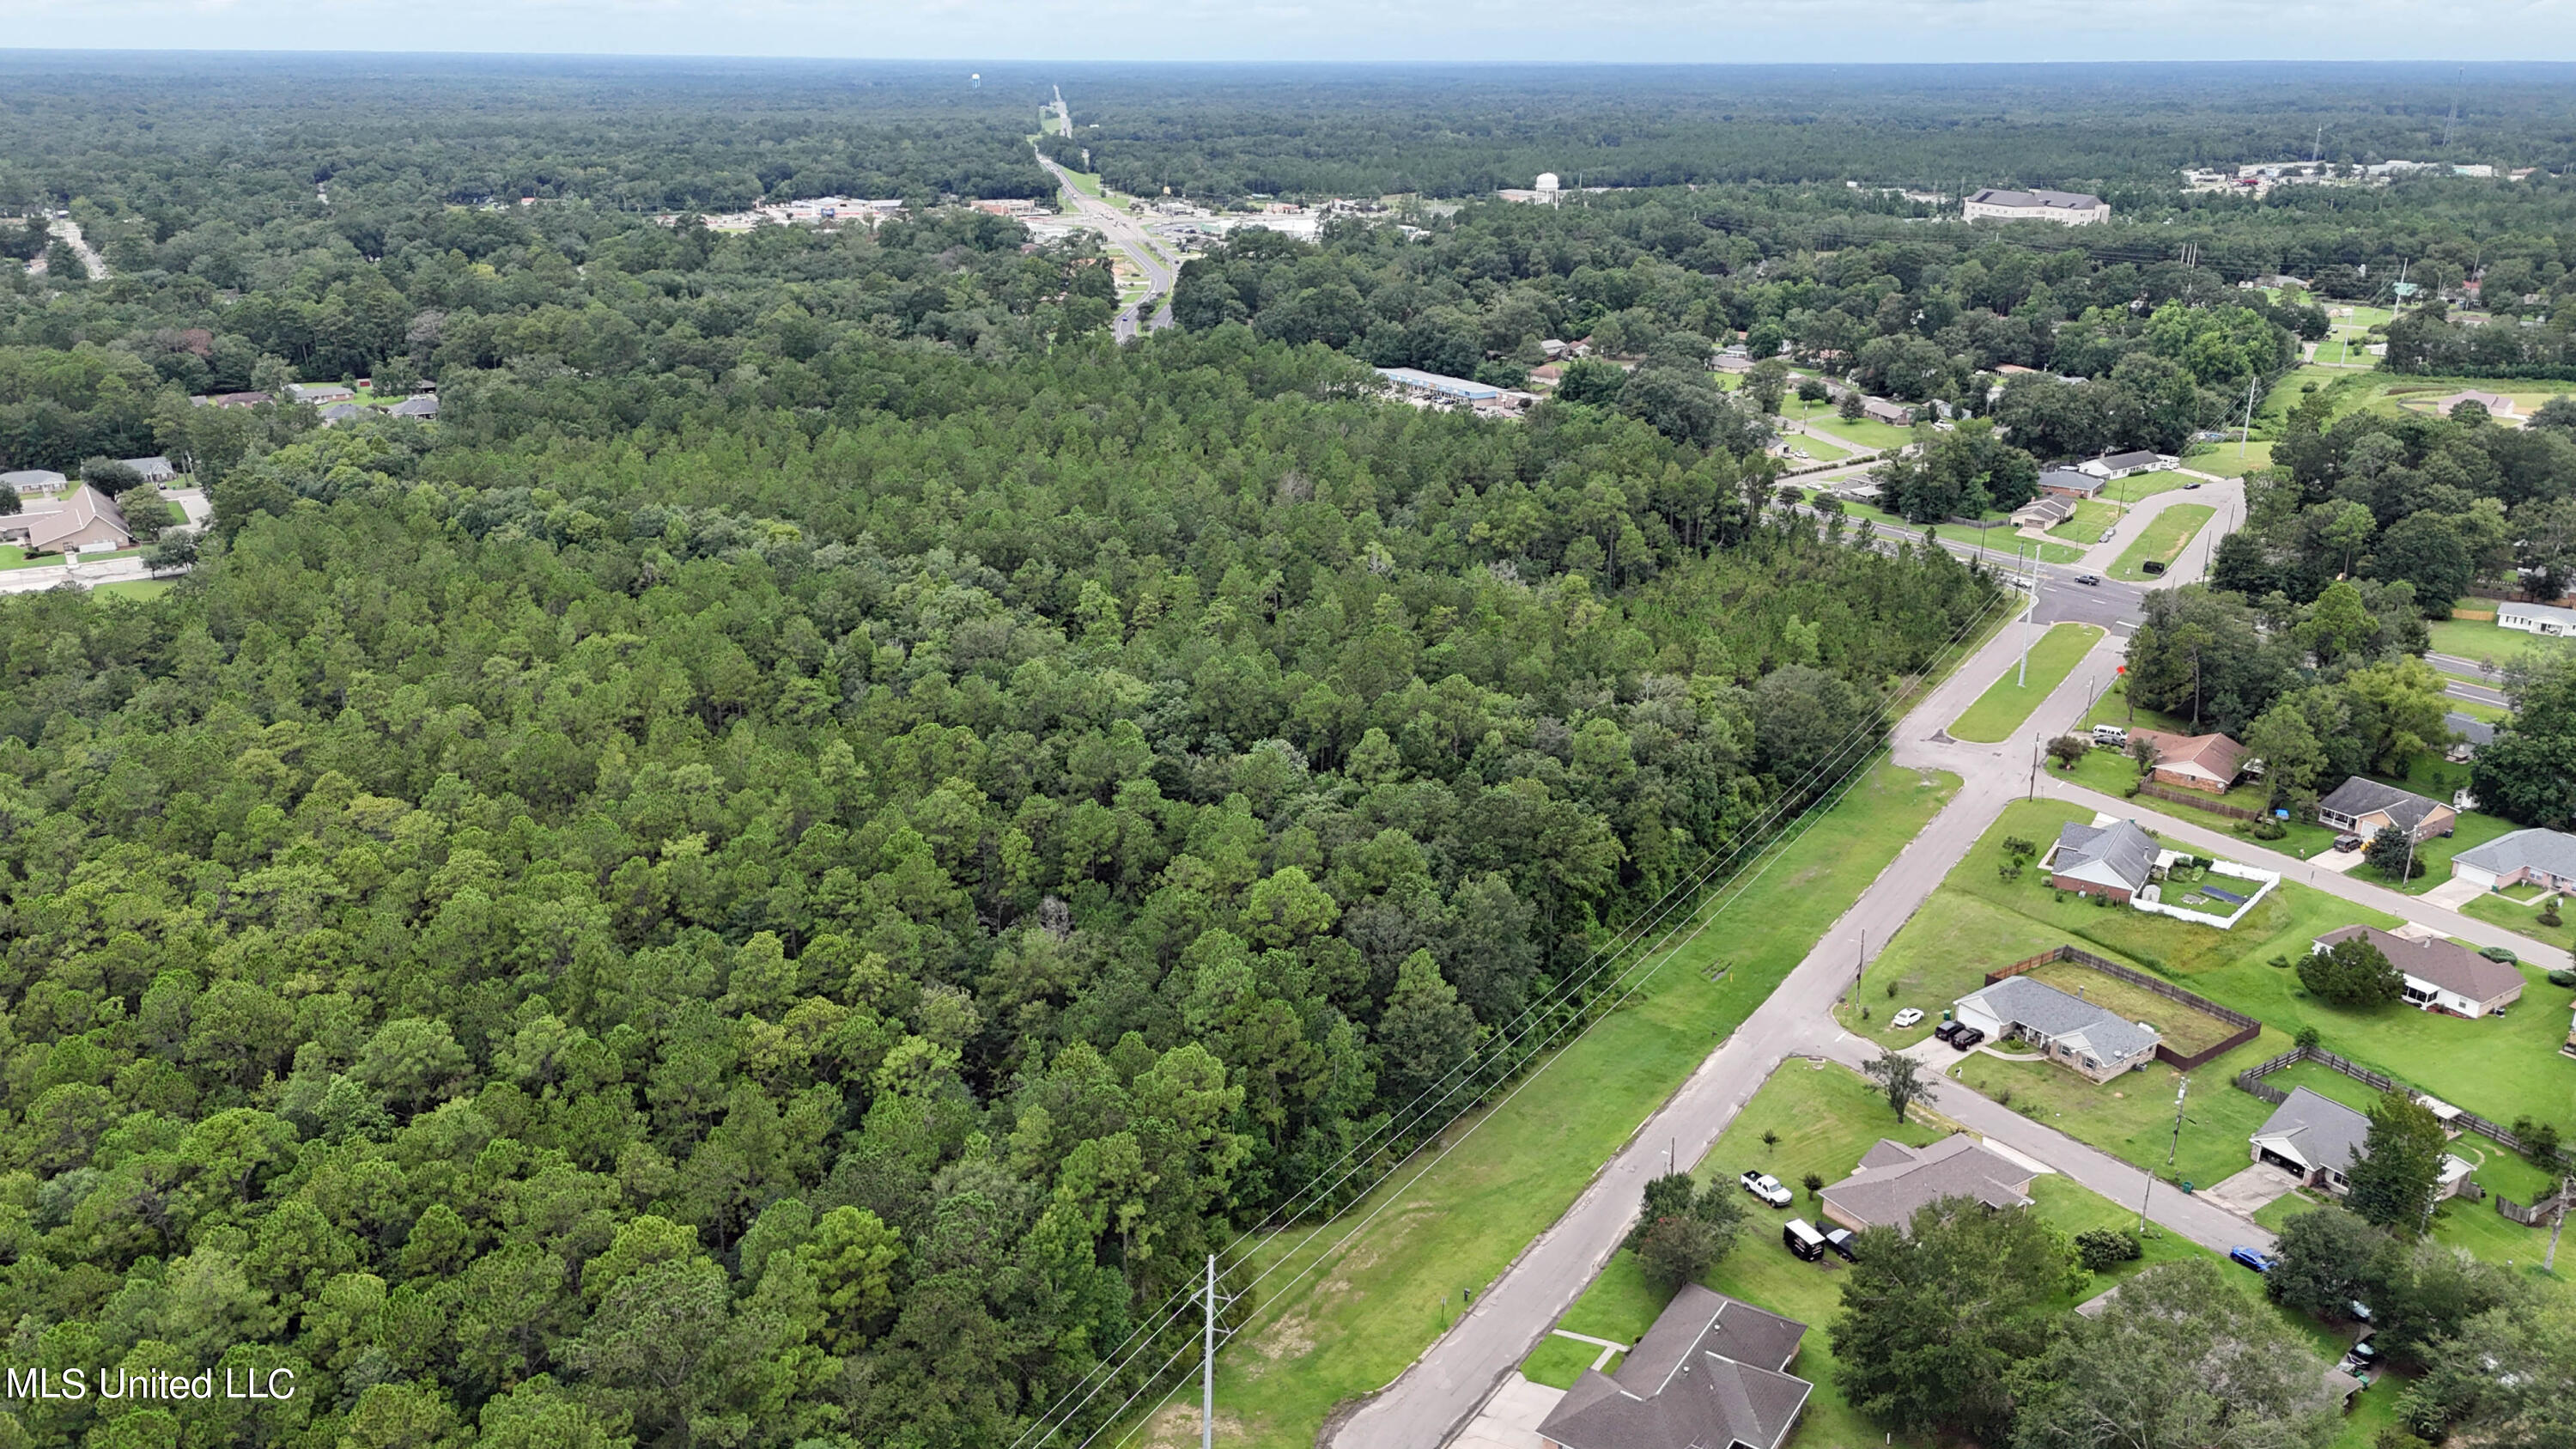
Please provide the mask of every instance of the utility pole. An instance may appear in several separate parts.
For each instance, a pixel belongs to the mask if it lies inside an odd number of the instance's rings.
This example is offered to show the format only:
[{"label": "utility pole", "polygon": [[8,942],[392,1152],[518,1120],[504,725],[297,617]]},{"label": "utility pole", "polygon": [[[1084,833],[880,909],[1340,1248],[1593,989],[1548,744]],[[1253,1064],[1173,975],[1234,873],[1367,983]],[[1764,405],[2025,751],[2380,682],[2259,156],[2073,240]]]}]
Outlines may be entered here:
[{"label": "utility pole", "polygon": [[2245,417],[2245,425],[2240,437],[2240,462],[2245,458],[2250,441],[2251,414],[2254,408],[2256,381],[2255,377],[2249,377],[2248,392]]},{"label": "utility pole", "polygon": [[[2171,1171],[2178,1158],[2178,1144],[2180,1128],[2183,1122],[2183,1110],[2188,1087],[2188,1077],[2180,1077],[2178,1083],[2175,1104],[2176,1110],[2172,1146],[2169,1151],[2168,1170]],[[2148,1203],[2152,1195],[2153,1174],[2151,1170],[2147,1175],[2147,1190],[2142,1193],[2139,1229],[2141,1236],[2146,1232],[2148,1220]]]},{"label": "utility pole", "polygon": [[1859,948],[1857,953],[1853,997],[1855,1008],[1860,1004],[1862,983],[1868,958],[1866,947],[1866,930],[1864,926],[1859,933]]},{"label": "utility pole", "polygon": [[2554,1271],[2554,1257],[2565,1220],[2568,1201],[2571,1196],[2576,1196],[2576,1175],[2562,1178],[2559,1194],[2559,1205],[2554,1219],[2552,1235],[2544,1260],[2544,1271]]},{"label": "utility pole", "polygon": [[1203,1391],[1202,1418],[1202,1449],[1213,1449],[1213,1369],[1215,1346],[1216,1306],[1216,1256],[1211,1254],[1207,1257],[1202,1385]]},{"label": "utility pole", "polygon": [[[2025,688],[2027,680],[2027,663],[2030,646],[2030,622],[2035,612],[2035,596],[2026,603],[2024,614],[2024,646],[2021,656],[2017,677],[2016,688]],[[2028,544],[2024,543],[2017,543],[2017,568],[2021,563],[2022,556]]]},{"label": "utility pole", "polygon": [[2028,799],[2035,801],[2036,795],[2036,780],[2042,756],[2041,735],[2034,734],[2034,751]]}]

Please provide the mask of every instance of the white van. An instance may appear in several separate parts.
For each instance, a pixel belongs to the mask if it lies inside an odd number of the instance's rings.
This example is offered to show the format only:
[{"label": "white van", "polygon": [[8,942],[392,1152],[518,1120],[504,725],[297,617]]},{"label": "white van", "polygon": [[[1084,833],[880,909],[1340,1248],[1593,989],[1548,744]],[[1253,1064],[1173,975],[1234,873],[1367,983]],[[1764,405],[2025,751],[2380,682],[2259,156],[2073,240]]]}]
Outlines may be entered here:
[{"label": "white van", "polygon": [[2091,734],[2092,739],[2096,746],[2118,748],[2124,748],[2128,740],[2128,733],[2124,727],[2108,724],[2101,724],[2093,727]]}]

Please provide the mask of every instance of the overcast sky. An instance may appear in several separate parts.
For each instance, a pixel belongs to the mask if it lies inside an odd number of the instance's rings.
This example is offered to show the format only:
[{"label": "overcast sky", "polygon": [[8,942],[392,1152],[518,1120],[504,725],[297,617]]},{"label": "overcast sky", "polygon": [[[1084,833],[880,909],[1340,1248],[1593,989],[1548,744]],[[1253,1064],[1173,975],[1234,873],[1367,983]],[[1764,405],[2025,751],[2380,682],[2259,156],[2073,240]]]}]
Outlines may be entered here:
[{"label": "overcast sky", "polygon": [[2163,59],[2576,60],[2576,0],[2523,0],[2466,9],[2429,0],[1816,0],[1474,0],[1392,5],[1378,0],[611,0],[0,0],[0,46],[38,48],[399,50],[905,58],[911,59],[1794,62]]}]

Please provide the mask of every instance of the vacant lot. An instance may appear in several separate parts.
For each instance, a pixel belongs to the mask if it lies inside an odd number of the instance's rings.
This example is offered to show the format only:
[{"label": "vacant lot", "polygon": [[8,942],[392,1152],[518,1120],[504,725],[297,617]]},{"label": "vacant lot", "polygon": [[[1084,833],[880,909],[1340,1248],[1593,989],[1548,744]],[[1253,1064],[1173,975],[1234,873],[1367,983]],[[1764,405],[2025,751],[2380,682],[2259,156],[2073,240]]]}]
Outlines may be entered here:
[{"label": "vacant lot", "polygon": [[2150,521],[2142,533],[2125,548],[2110,570],[2112,577],[2139,583],[2153,577],[2145,567],[2150,562],[2169,567],[2214,515],[2214,508],[2200,504],[2178,504],[2167,507]]},{"label": "vacant lot", "polygon": [[2490,620],[2447,619],[2428,622],[2432,652],[2454,655],[2494,664],[2499,669],[2536,650],[2565,649],[2565,642],[2502,628]]},{"label": "vacant lot", "polygon": [[2089,499],[2077,503],[2073,514],[2065,521],[2048,530],[2050,535],[2086,547],[2096,544],[2102,533],[2114,526],[2119,516],[2119,509],[2107,502]]}]

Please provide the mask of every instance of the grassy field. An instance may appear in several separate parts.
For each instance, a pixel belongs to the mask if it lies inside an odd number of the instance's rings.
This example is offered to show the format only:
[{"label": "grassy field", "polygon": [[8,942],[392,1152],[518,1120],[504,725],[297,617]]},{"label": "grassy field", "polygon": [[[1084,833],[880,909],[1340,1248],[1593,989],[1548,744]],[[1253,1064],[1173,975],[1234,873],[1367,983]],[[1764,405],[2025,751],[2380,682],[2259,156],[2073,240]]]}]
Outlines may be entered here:
[{"label": "grassy field", "polygon": [[2120,510],[2109,503],[2097,500],[2083,500],[2076,504],[2074,513],[2065,521],[2048,530],[2050,535],[2086,547],[2094,546],[2102,533],[2116,525]]},{"label": "grassy field", "polygon": [[1851,456],[1850,452],[1811,436],[1796,434],[1784,434],[1782,441],[1793,454],[1802,453],[1808,458],[1822,462],[1840,461]]},{"label": "grassy field", "polygon": [[2241,446],[2235,442],[2200,444],[2184,460],[2189,468],[2222,477],[2241,477],[2250,472],[2270,466],[2273,443],[2257,440]]},{"label": "grassy field", "polygon": [[1811,423],[1826,432],[1868,449],[1879,450],[1904,446],[1912,441],[1911,430],[1867,419],[1849,420],[1839,417],[1834,402],[1808,403],[1792,394],[1784,397],[1779,416],[1802,423]]},{"label": "grassy field", "polygon": [[1306,1449],[1335,1405],[1384,1385],[1442,1331],[1463,1287],[1488,1283],[1567,1206],[1656,1106],[1761,1002],[1865,886],[1953,793],[1957,780],[1880,764],[1721,918],[1748,928],[1711,930],[1694,939],[1629,1006],[1604,1019],[1513,1100],[1487,1113],[1471,1145],[1443,1158],[1408,1187],[1405,1173],[1343,1215],[1355,1224],[1385,1209],[1346,1246],[1331,1226],[1307,1248],[1285,1239],[1255,1259],[1262,1268],[1284,1255],[1314,1279],[1279,1290],[1220,1369],[1220,1398],[1244,1424],[1236,1443]]},{"label": "grassy field", "polygon": [[174,580],[155,579],[121,581],[97,585],[92,590],[93,594],[101,596],[134,599],[150,599],[167,592],[174,586]]},{"label": "grassy field", "polygon": [[[0,545],[0,570],[16,569],[30,566],[31,561],[26,556],[23,548],[16,545]],[[58,562],[58,559],[49,557],[32,562]]]},{"label": "grassy field", "polygon": [[2200,481],[2175,471],[2159,470],[2112,481],[2106,487],[2104,495],[2109,501],[2120,504],[2133,504],[2162,493],[2181,489]]},{"label": "grassy field", "polygon": [[[2089,811],[2056,802],[2016,802],[1872,965],[1861,999],[1884,1013],[1903,1003],[1921,1006],[1932,1016],[1997,966],[2065,942],[2152,972],[2266,1023],[2259,1040],[2197,1071],[2178,1176],[2206,1183],[2243,1162],[2245,1135],[2269,1112],[2249,1096],[2221,1088],[2244,1067],[2283,1051],[2301,1026],[2315,1026],[2327,1048],[2499,1122],[2525,1115],[2556,1122],[2576,1121],[2576,1077],[2558,1051],[2567,1031],[2566,989],[2549,987],[2538,970],[2525,966],[2526,1001],[2506,1017],[2472,1021],[2391,1007],[2358,1011],[2310,997],[2291,968],[2318,934],[2351,923],[2393,926],[2395,919],[2287,881],[2230,931],[2060,898],[2034,869],[2016,882],[2001,879],[2002,838],[2012,834],[2046,845],[2064,821],[2089,819]],[[1965,1079],[1994,1095],[2010,1090],[2013,1105],[2031,1104],[2063,1129],[2140,1165],[2161,1166],[2168,1149],[2173,1072],[2162,1065],[2100,1087],[2044,1064],[2003,1062],[1979,1053],[1964,1060]],[[1892,1035],[1864,1021],[1854,1029],[1890,1041]]]},{"label": "grassy field", "polygon": [[2530,652],[2564,647],[2562,642],[2502,628],[2487,620],[2447,619],[2427,622],[2431,651],[2493,663],[2500,669]]},{"label": "grassy field", "polygon": [[[1795,1186],[1810,1171],[1832,1182],[1848,1174],[1868,1148],[1883,1137],[1921,1146],[1944,1134],[1920,1121],[1897,1122],[1870,1084],[1846,1068],[1793,1061],[1776,1072],[1750,1100],[1694,1175],[1730,1185],[1738,1172],[1756,1166]],[[1804,1263],[1779,1246],[1778,1223],[1793,1215],[1816,1219],[1815,1205],[1803,1201],[1782,1212],[1750,1206],[1751,1218],[1733,1250],[1702,1278],[1707,1286],[1809,1326],[1791,1370],[1816,1385],[1791,1443],[1797,1449],[1858,1449],[1873,1433],[1892,1444],[1886,1428],[1856,1411],[1840,1387],[1841,1366],[1832,1351],[1829,1328],[1840,1307],[1845,1266],[1836,1258]],[[1647,1285],[1633,1255],[1622,1250],[1558,1326],[1630,1343],[1650,1325],[1668,1297]],[[2136,1227],[2135,1208],[2113,1203],[2055,1174],[2032,1181],[2032,1210],[2069,1236],[2091,1227]],[[2067,1309],[2156,1264],[2214,1256],[2188,1241],[2154,1229],[2145,1240],[2142,1260],[2091,1279],[2063,1301]],[[2357,1449],[2369,1444],[2393,1405],[2394,1389],[2379,1395],[2378,1412],[2359,1408],[2336,1444]],[[2322,1367],[2346,1342],[2322,1324],[2285,1314],[2285,1321],[2315,1348]],[[1563,1355],[1544,1346],[1522,1370],[1533,1379],[1553,1370]],[[2260,1278],[2240,1271],[2226,1276],[2237,1289],[2262,1302]]]},{"label": "grassy field", "polygon": [[2150,522],[2142,533],[2127,546],[2109,571],[2113,578],[2142,583],[2151,577],[2143,567],[2148,560],[2170,565],[2192,541],[2216,511],[2210,505],[2178,504],[2167,507]]},{"label": "grassy field", "polygon": [[2026,672],[2016,660],[1947,730],[1955,738],[1975,742],[1999,742],[2011,737],[2025,719],[2066,677],[2103,636],[2101,628],[2081,623],[2060,623],[2052,626],[2031,645]]}]

